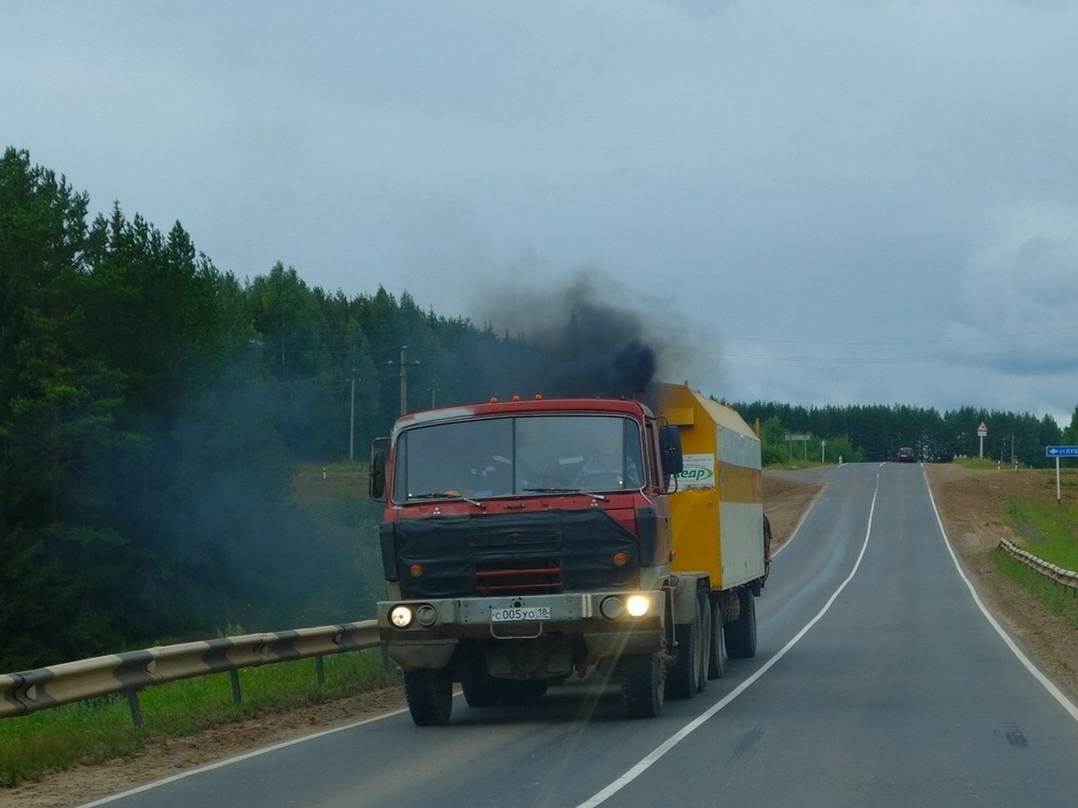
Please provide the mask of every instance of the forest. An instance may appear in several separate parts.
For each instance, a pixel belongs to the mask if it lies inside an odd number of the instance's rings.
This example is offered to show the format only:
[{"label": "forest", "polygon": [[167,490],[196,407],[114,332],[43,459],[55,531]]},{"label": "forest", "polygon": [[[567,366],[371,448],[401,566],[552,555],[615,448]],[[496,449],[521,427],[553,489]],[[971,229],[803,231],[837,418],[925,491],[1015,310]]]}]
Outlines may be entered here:
[{"label": "forest", "polygon": [[[635,318],[582,299],[557,335],[496,333],[489,325],[420,309],[407,293],[394,297],[382,288],[349,294],[307,286],[294,268],[276,264],[266,275],[241,279],[216,267],[178,222],[166,232],[114,202],[109,214],[90,215],[89,198],[52,170],[33,164],[27,151],[7,148],[0,167],[0,673],[218,633],[239,625],[246,631],[279,630],[371,617],[380,584],[376,544],[378,512],[361,490],[321,508],[303,507],[293,495],[292,483],[301,464],[350,462],[360,468],[371,439],[386,433],[401,409],[476,401],[525,391],[577,395],[629,395],[656,372],[655,359]],[[1044,465],[1043,446],[1075,441],[1076,419],[1063,431],[1052,418],[968,408],[946,413],[897,405],[816,408],[756,401],[734,405],[750,424],[759,423],[767,462],[784,463],[801,457],[825,462],[890,460],[899,446],[912,446],[923,460],[978,454],[977,424],[992,424],[986,453],[1005,461]],[[786,439],[791,432],[812,436],[795,444]]]}]

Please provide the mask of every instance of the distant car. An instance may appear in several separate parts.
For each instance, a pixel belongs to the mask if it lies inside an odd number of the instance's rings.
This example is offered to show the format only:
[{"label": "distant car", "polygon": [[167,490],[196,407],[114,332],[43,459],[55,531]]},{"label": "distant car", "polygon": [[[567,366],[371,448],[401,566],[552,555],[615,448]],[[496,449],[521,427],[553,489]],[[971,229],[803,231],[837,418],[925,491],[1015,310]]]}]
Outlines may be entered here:
[{"label": "distant car", "polygon": [[903,447],[898,449],[897,456],[897,461],[901,463],[904,462],[915,462],[915,454],[913,449],[908,447]]}]

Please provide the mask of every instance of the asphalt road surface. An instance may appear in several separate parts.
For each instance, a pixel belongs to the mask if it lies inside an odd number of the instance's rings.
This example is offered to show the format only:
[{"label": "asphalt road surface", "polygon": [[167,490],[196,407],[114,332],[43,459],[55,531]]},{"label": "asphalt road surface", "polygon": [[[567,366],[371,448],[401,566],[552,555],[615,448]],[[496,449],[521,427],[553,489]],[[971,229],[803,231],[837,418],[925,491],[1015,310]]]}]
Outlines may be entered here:
[{"label": "asphalt road surface", "polygon": [[777,557],[758,609],[759,646],[756,659],[728,661],[725,675],[692,700],[667,702],[659,720],[625,720],[616,690],[588,680],[555,688],[532,706],[471,710],[458,695],[451,726],[417,729],[406,713],[398,713],[220,764],[103,802],[114,808],[236,806],[392,806],[396,808],[551,808],[742,805],[853,808],[888,806],[1061,806],[1074,804],[1078,794],[1078,710],[983,611],[948,549],[920,465],[846,465],[826,472],[828,485],[791,541]]}]

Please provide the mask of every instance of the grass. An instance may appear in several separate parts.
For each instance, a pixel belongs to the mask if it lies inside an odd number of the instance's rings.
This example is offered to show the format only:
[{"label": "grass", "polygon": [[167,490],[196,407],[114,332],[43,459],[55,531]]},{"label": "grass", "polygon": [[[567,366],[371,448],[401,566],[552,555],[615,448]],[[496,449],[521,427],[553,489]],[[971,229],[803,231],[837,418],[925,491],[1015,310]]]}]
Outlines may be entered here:
[{"label": "grass", "polygon": [[240,672],[242,702],[234,704],[229,674],[215,674],[147,688],[139,694],[143,725],[134,726],[126,698],[119,696],[97,699],[0,720],[0,787],[14,787],[25,781],[37,781],[48,772],[66,769],[76,764],[95,764],[111,759],[135,757],[155,740],[193,734],[205,728],[337,699],[386,686],[397,680],[384,670],[380,650],[374,649],[324,657],[325,682],[319,685],[313,658],[246,669]]},{"label": "grass", "polygon": [[1032,569],[1011,556],[1005,550],[997,548],[993,553],[993,558],[1000,572],[1015,580],[1039,603],[1049,612],[1063,617],[1071,627],[1078,629],[1078,591],[1062,585]]},{"label": "grass", "polygon": [[1048,562],[1070,570],[1078,570],[1078,510],[1075,506],[1050,503],[1009,501],[1006,506],[1009,517],[1019,535],[1023,537],[1023,548]]},{"label": "grass", "polygon": [[993,459],[987,458],[978,458],[966,457],[955,461],[960,465],[971,470],[996,470],[999,466],[999,462]]},{"label": "grass", "polygon": [[824,463],[818,460],[793,458],[795,459],[768,464],[764,468],[765,471],[794,471],[828,467],[836,464],[833,462]]},{"label": "grass", "polygon": [[[166,738],[190,735],[208,727],[338,699],[396,683],[396,679],[384,671],[380,649],[325,656],[323,685],[317,682],[315,660],[309,659],[250,668],[239,671],[242,701],[234,704],[230,677],[226,672],[147,688],[138,694],[143,726],[135,727],[126,697],[115,696],[43,710],[29,715],[0,719],[0,789],[40,779],[49,772],[67,769],[77,764],[96,764],[110,759],[135,757],[152,743]],[[314,512],[331,512],[333,525],[340,519],[335,510],[356,508],[355,503],[367,503],[367,463],[346,462],[302,465],[292,482],[292,497],[297,504]],[[244,634],[242,627],[229,626],[225,634]],[[356,520],[349,509],[349,525]]]},{"label": "grass", "polygon": [[343,461],[334,463],[302,463],[292,482],[292,498],[298,504],[304,506],[314,506],[343,499],[367,498],[367,463]]},{"label": "grass", "polygon": [[[1023,549],[1052,564],[1065,569],[1078,571],[1078,507],[1075,503],[1075,490],[1078,486],[1078,470],[1066,467],[1061,473],[1062,500],[1057,502],[1055,470],[1034,470],[1019,472],[1039,478],[1020,499],[1009,499],[1002,504],[1005,515],[1019,537],[1019,543]],[[1001,548],[994,551],[994,559],[999,570],[1017,582],[1049,612],[1060,615],[1078,629],[1078,591],[1059,584],[1013,558]]]},{"label": "grass", "polygon": [[[233,701],[231,680],[227,672],[149,687],[138,694],[143,726],[135,727],[126,697],[115,696],[48,709],[28,715],[0,719],[0,788],[41,779],[47,772],[67,769],[77,764],[96,764],[110,759],[135,757],[154,741],[196,733],[205,728],[345,697],[396,683],[396,679],[384,671],[380,649],[325,656],[323,685],[317,682],[315,660],[309,659],[250,668],[239,671],[242,699],[238,705]],[[316,513],[357,507],[355,503],[367,503],[367,463],[347,462],[302,465],[292,482],[292,497],[297,504]],[[241,627],[228,627],[226,634],[244,633]],[[349,524],[355,521],[354,514],[348,512]]]}]

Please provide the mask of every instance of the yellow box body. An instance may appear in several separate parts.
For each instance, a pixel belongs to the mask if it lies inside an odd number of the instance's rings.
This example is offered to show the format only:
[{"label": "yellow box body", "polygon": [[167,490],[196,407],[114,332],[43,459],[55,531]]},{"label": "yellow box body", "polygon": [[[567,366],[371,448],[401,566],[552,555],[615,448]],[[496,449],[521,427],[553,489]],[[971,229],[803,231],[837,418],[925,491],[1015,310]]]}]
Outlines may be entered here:
[{"label": "yellow box body", "polygon": [[732,588],[762,577],[765,571],[760,441],[757,436],[734,410],[682,385],[660,384],[658,388],[659,414],[680,428],[685,467],[678,479],[678,491],[669,496],[674,556],[670,569],[682,572],[707,571],[714,591]]}]

